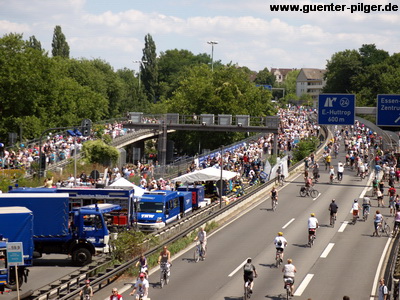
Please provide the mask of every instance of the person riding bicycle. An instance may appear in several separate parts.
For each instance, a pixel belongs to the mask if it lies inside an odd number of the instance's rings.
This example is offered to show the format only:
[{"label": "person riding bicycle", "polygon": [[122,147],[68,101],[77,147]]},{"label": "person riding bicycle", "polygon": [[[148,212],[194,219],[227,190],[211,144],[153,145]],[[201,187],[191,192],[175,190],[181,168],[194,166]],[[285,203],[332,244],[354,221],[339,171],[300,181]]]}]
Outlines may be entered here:
[{"label": "person riding bicycle", "polygon": [[333,183],[333,181],[335,174],[334,166],[332,164],[329,169],[329,173],[330,183]]},{"label": "person riding bicycle", "polygon": [[284,249],[287,245],[287,240],[283,237],[283,233],[281,232],[279,232],[277,237],[274,239],[274,243],[276,248],[277,253],[279,251],[281,254],[281,261],[283,261],[284,255]]},{"label": "person riding bicycle", "polygon": [[360,208],[360,206],[358,202],[358,199],[354,199],[352,206],[353,221],[354,219],[355,221],[358,217],[358,215]]},{"label": "person riding bicycle", "polygon": [[130,295],[134,295],[136,300],[143,299],[141,300],[146,300],[148,296],[149,287],[149,283],[147,279],[146,278],[145,279],[146,275],[145,273],[141,273],[139,276],[139,278],[134,285],[134,287]]},{"label": "person riding bicycle", "polygon": [[333,217],[336,221],[337,210],[338,212],[338,207],[336,203],[335,204],[335,199],[332,199],[331,203],[330,204],[328,209],[330,212],[330,225],[332,225],[332,219]]},{"label": "person riding bicycle", "polygon": [[248,258],[246,263],[245,263],[243,267],[244,277],[243,276],[245,285],[247,281],[250,281],[250,292],[251,294],[254,286],[254,281],[253,281],[257,276],[256,268],[255,267],[252,263],[252,259],[250,258]]},{"label": "person riding bicycle", "polygon": [[278,183],[281,183],[283,180],[284,175],[282,174],[282,170],[281,166],[278,166],[278,168],[276,172],[276,175]]},{"label": "person riding bicycle", "polygon": [[161,268],[166,268],[166,271],[167,269],[169,274],[169,268],[171,264],[170,257],[170,252],[167,248],[167,246],[164,246],[163,249],[160,254],[158,260],[158,264],[160,264]]},{"label": "person riding bicycle", "polygon": [[337,175],[338,181],[341,181],[343,178],[344,166],[342,162],[339,162],[338,164],[337,171]]},{"label": "person riding bicycle", "polygon": [[271,199],[276,201],[276,204],[278,204],[278,192],[274,186],[271,191]]},{"label": "person riding bicycle", "polygon": [[83,288],[80,292],[79,294],[81,299],[87,300],[85,299],[91,299],[93,296],[93,289],[90,285],[90,280],[86,280],[85,282],[85,286]]},{"label": "person riding bicycle", "polygon": [[207,238],[207,234],[203,227],[201,227],[197,235],[194,240],[195,241],[199,240],[200,244],[201,244],[202,258],[205,259],[206,252]]},{"label": "person riding bicycle", "polygon": [[[287,262],[282,269],[282,271],[284,274],[283,276],[284,284],[286,283],[285,280],[287,278],[291,278],[293,281],[291,285],[291,296],[293,296],[294,287],[294,283],[295,273],[297,272],[296,268],[292,263],[292,259],[288,259]],[[284,288],[286,288],[286,285],[284,285]]]},{"label": "person riding bicycle", "polygon": [[316,230],[319,226],[319,224],[317,218],[315,217],[315,213],[311,213],[311,215],[309,219],[308,220],[308,241],[310,242],[312,236],[316,237]]},{"label": "person riding bicycle", "polygon": [[372,236],[379,236],[379,232],[378,231],[379,227],[382,223],[383,219],[383,217],[379,210],[376,210],[376,213],[374,219],[374,226],[375,230]]},{"label": "person riding bicycle", "polygon": [[365,210],[369,215],[371,204],[371,202],[369,197],[365,197],[363,198],[363,202],[362,207],[364,212]]},{"label": "person riding bicycle", "polygon": [[139,259],[136,263],[135,265],[137,268],[140,264],[140,271],[141,273],[145,273],[147,279],[148,272],[148,268],[147,259],[143,253],[142,253]]},{"label": "person riding bicycle", "polygon": [[307,194],[309,193],[310,189],[310,188],[312,185],[312,179],[309,177],[308,176],[305,180],[305,187]]}]

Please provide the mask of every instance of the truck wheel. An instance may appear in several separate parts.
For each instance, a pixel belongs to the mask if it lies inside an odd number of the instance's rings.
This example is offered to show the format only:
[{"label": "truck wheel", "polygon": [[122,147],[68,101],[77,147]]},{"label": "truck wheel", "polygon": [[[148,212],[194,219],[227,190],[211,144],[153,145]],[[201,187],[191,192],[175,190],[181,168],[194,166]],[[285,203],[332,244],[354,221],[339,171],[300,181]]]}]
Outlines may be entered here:
[{"label": "truck wheel", "polygon": [[[17,283],[15,279],[16,278],[11,278],[13,279],[9,279],[9,281],[6,285],[7,288],[12,290],[13,291],[17,291]],[[21,275],[18,279],[19,288],[20,287],[21,287],[23,283],[23,279]]]},{"label": "truck wheel", "polygon": [[76,250],[72,253],[72,259],[74,263],[78,266],[83,266],[90,263],[92,260],[92,256],[89,250],[85,248],[81,248]]}]

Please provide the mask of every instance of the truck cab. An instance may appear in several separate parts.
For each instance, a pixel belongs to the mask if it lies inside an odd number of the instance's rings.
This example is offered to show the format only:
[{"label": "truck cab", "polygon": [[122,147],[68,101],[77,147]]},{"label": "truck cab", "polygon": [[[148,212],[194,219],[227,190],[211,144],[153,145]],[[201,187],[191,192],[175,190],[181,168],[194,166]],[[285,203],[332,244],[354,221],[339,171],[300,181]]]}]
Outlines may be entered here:
[{"label": "truck cab", "polygon": [[168,224],[180,219],[183,214],[188,213],[192,210],[191,197],[190,193],[181,193],[174,191],[157,190],[159,191],[155,191],[145,192],[143,196],[138,200],[136,215],[134,220],[140,229],[144,231],[150,231],[159,229],[166,226]]}]

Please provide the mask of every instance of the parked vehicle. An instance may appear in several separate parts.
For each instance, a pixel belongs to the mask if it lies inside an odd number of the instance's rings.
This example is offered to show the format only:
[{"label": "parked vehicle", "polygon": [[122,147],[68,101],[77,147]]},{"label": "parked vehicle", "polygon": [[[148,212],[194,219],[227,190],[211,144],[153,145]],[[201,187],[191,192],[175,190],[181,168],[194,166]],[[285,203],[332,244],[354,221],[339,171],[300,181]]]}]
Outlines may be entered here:
[{"label": "parked vehicle", "polygon": [[197,186],[191,185],[182,185],[177,188],[178,191],[182,191],[191,192],[192,198],[192,206],[193,210],[194,210],[198,209],[207,205],[207,203],[205,200],[205,193],[204,186],[200,185],[195,185]]},{"label": "parked vehicle", "polygon": [[157,190],[155,191],[145,192],[143,196],[139,200],[137,206],[137,211],[134,220],[140,230],[147,231],[157,230],[158,229],[181,218],[181,216],[191,212],[192,210],[192,202],[193,200],[191,192]]},{"label": "parked vehicle", "polygon": [[[48,193],[14,193],[0,194],[0,207],[21,206],[30,209],[33,213],[33,227],[34,257],[41,257],[43,253],[48,254],[48,253],[65,254],[71,255],[74,264],[81,266],[90,263],[93,255],[97,252],[109,253],[109,232],[103,216],[104,211],[100,209],[98,205],[91,207],[76,207],[69,211],[69,194],[65,193],[57,193],[53,191]],[[114,205],[113,209],[120,209],[119,205]]]},{"label": "parked vehicle", "polygon": [[[18,279],[18,287],[28,280],[27,279],[29,272],[28,267],[32,266],[33,252],[33,213],[25,207],[15,207],[0,207],[0,290],[3,291],[5,287],[13,290],[17,290],[17,277]],[[15,271],[15,266],[9,266],[7,255],[7,244],[11,242],[22,242],[23,258],[23,265],[19,265],[17,269],[17,275]]]}]

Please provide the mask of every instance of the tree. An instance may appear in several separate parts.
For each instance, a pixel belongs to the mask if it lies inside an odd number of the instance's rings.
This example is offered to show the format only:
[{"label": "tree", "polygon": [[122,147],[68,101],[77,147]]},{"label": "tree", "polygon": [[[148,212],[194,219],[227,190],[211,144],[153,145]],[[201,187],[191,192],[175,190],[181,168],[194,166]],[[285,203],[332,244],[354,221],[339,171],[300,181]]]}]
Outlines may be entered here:
[{"label": "tree", "polygon": [[156,50],[156,46],[150,34],[145,35],[145,46],[143,50],[142,62],[144,62],[140,67],[141,79],[145,88],[148,98],[152,102],[156,102],[157,98],[156,92],[157,88],[158,80],[158,70]]},{"label": "tree", "polygon": [[267,69],[269,68],[264,68],[262,71],[258,72],[256,77],[254,81],[256,84],[269,85],[273,86],[275,83],[275,76]]},{"label": "tree", "polygon": [[59,56],[65,58],[69,58],[70,50],[68,43],[66,42],[66,38],[64,34],[62,33],[61,26],[57,25],[54,30],[52,44],[52,53],[53,57]]},{"label": "tree", "polygon": [[118,150],[114,147],[107,145],[104,141],[100,140],[94,140],[92,141],[88,141],[83,144],[83,151],[85,155],[85,159],[90,163],[96,163],[101,164],[105,166],[110,166],[116,164],[118,160],[119,154]]},{"label": "tree", "polygon": [[29,38],[28,47],[30,47],[37,50],[42,51],[42,49],[40,41],[38,41],[34,35]]},{"label": "tree", "polygon": [[344,51],[338,52],[332,55],[332,59],[328,60],[326,68],[326,72],[324,76],[326,80],[326,84],[323,90],[326,93],[350,93],[355,91],[355,77],[362,72],[362,58],[359,52],[355,50],[346,50]]},{"label": "tree", "polygon": [[359,48],[359,52],[361,56],[361,60],[364,67],[370,66],[371,65],[380,63],[384,61],[388,58],[389,58],[389,53],[386,51],[377,49],[375,44],[363,44],[361,48]]}]

